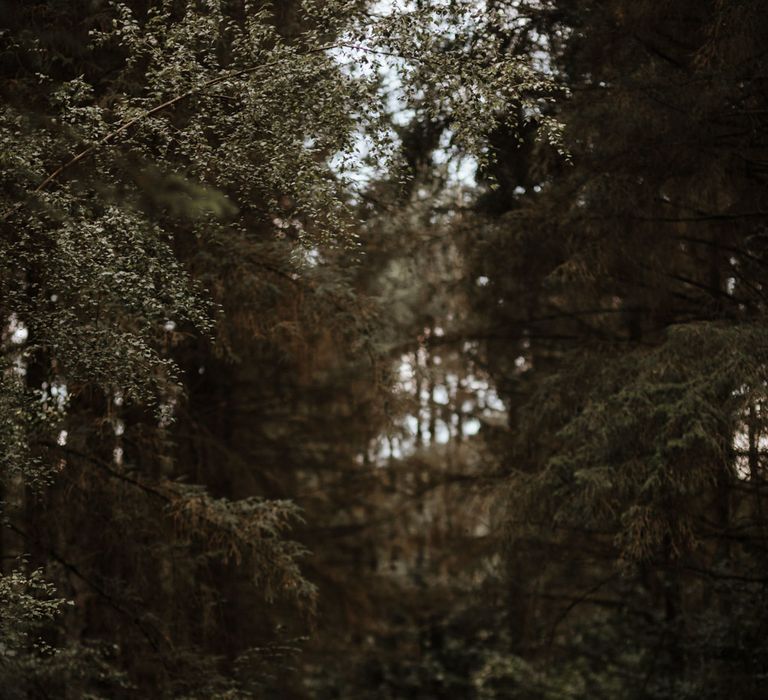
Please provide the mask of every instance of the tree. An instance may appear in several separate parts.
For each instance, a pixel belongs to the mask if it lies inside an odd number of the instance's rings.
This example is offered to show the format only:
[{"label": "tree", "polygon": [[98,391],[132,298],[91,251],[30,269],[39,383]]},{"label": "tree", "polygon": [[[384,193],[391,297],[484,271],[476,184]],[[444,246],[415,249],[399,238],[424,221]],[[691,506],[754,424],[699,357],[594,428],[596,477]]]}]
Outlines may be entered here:
[{"label": "tree", "polygon": [[[378,130],[383,151],[389,142],[380,61],[393,59],[405,90],[427,88],[427,112],[448,109],[465,146],[474,147],[502,104],[534,77],[524,63],[499,60],[492,41],[468,52],[459,40],[446,51],[434,38],[446,27],[458,37],[473,17],[472,4],[427,6],[376,17],[357,3],[190,2],[15,2],[3,4],[2,217],[2,313],[4,321],[2,388],[4,562],[27,553],[22,569],[46,568],[46,575],[75,606],[49,631],[64,663],[43,680],[30,671],[18,684],[28,695],[123,697],[139,692],[176,697],[245,697],[266,692],[292,645],[285,640],[302,629],[302,612],[314,606],[315,588],[297,566],[306,549],[285,534],[299,519],[294,499],[306,484],[325,485],[314,469],[328,457],[344,469],[378,428],[378,357],[368,344],[374,320],[371,302],[358,299],[348,268],[354,257],[352,185],[338,159],[353,148],[358,128]],[[363,406],[346,450],[309,459],[297,448]],[[312,415],[326,410],[329,420],[294,430],[286,413]],[[308,544],[331,505],[320,501],[303,538]],[[359,389],[340,400],[333,392],[351,377]],[[3,571],[11,588],[25,575]],[[366,73],[349,63],[375,62]]]},{"label": "tree", "polygon": [[[501,185],[477,203],[483,242],[472,237],[470,284],[481,274],[488,283],[473,288],[476,312],[485,318],[478,331],[492,375],[510,406],[512,443],[501,464],[510,472],[509,503],[514,585],[526,592],[529,610],[518,622],[519,652],[529,661],[557,658],[557,663],[533,663],[539,676],[509,674],[519,684],[533,683],[546,698],[568,694],[575,697],[758,697],[765,656],[754,612],[762,608],[756,593],[764,584],[760,411],[765,384],[761,187],[765,66],[759,47],[767,29],[756,5],[622,3],[552,3],[525,3],[511,41],[546,52],[555,77],[573,96],[551,106],[562,123],[572,165],[534,144],[523,131],[500,129],[489,141],[499,149],[498,163],[485,172]],[[532,566],[532,550],[545,565]]]}]

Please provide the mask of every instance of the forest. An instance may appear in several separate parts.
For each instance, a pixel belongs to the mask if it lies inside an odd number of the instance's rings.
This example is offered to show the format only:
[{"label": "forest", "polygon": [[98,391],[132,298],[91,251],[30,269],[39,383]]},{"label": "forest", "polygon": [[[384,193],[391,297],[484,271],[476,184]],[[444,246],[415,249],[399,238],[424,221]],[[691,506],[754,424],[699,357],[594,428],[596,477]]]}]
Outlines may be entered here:
[{"label": "forest", "polygon": [[0,0],[0,700],[765,700],[768,696],[768,4],[754,0]]}]

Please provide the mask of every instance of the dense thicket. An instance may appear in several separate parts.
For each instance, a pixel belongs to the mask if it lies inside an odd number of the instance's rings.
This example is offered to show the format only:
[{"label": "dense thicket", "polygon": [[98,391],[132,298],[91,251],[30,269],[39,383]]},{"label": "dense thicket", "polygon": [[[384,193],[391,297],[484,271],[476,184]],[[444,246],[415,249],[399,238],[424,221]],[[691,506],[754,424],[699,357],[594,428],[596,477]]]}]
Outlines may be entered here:
[{"label": "dense thicket", "polygon": [[[155,2],[10,2],[2,4],[2,355],[3,579],[3,692],[9,697],[240,697],[319,693],[338,686],[339,655],[359,644],[376,615],[358,615],[360,607],[373,608],[363,571],[375,555],[369,533],[382,483],[374,441],[393,419],[387,403],[389,357],[381,346],[382,312],[360,270],[354,182],[346,176],[361,131],[376,145],[375,157],[397,159],[377,62],[390,57],[404,94],[427,96],[428,114],[446,108],[465,148],[481,148],[481,135],[533,74],[523,61],[503,60],[492,40],[470,53],[458,38],[472,19],[471,3],[370,14],[365,3]],[[313,624],[323,631],[296,679],[289,661]],[[448,48],[435,41],[441,29],[458,37]]]},{"label": "dense thicket", "polygon": [[768,666],[766,639],[765,401],[768,336],[765,319],[768,24],[760,2],[559,1],[394,3],[318,2],[39,0],[0,4],[0,171],[0,458],[3,524],[0,540],[0,697],[17,698],[652,698],[761,698]]},{"label": "dense thicket", "polygon": [[509,474],[510,581],[518,591],[515,639],[539,689],[522,691],[521,697],[761,697],[766,666],[764,593],[766,584],[764,439],[765,423],[765,255],[766,62],[763,49],[768,31],[761,3],[551,3],[526,3],[523,29],[513,35],[521,46],[545,51],[554,73],[572,95],[555,106],[571,156],[570,164],[537,146],[525,132],[500,130],[490,140],[501,156],[487,172],[501,186],[478,201],[477,218],[465,226],[474,279],[481,274],[486,284],[473,287],[477,326],[488,365],[510,408],[510,443],[499,467]]}]

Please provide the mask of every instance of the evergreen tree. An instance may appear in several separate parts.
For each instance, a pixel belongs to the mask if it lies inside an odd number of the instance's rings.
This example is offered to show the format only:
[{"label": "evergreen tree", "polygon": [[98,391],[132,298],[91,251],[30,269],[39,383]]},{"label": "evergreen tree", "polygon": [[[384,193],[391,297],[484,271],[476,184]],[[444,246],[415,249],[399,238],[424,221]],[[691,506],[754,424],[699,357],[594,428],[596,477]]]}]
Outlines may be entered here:
[{"label": "evergreen tree", "polygon": [[[509,472],[510,579],[528,605],[517,620],[520,653],[531,666],[522,675],[517,660],[500,669],[525,697],[662,697],[760,697],[765,658],[760,593],[765,580],[761,412],[765,383],[761,189],[765,136],[761,115],[765,104],[764,17],[757,4],[699,3],[552,3],[527,3],[513,41],[545,51],[554,74],[572,96],[551,106],[563,124],[570,163],[534,144],[523,130],[501,130],[489,141],[500,152],[497,164],[485,172],[500,186],[477,203],[483,242],[472,239],[473,271],[467,276],[484,323],[476,325],[490,368],[510,407],[511,444],[501,466]],[[479,274],[489,281],[483,287],[472,284]]]}]

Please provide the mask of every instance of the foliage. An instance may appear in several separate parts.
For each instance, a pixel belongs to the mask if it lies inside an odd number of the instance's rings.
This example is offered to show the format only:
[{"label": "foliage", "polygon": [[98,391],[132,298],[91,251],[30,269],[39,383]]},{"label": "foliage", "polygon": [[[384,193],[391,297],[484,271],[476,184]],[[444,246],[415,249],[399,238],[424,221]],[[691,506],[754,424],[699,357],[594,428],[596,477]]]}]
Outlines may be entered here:
[{"label": "foliage", "polygon": [[[158,693],[226,694],[251,692],[235,678],[234,659],[246,648],[273,648],[276,622],[254,593],[311,605],[315,590],[297,566],[306,548],[285,538],[289,523],[298,523],[293,487],[274,486],[275,457],[313,433],[285,434],[286,418],[260,417],[265,433],[255,436],[240,427],[251,418],[244,392],[289,406],[324,373],[326,390],[336,391],[345,371],[353,373],[368,415],[375,416],[380,370],[370,339],[375,331],[372,304],[360,300],[348,267],[355,260],[354,179],[345,169],[364,129],[382,155],[392,151],[397,139],[388,117],[387,72],[399,71],[402,100],[418,99],[428,114],[447,118],[462,144],[476,150],[503,103],[541,81],[522,60],[508,60],[491,41],[462,46],[461,37],[476,17],[470,4],[407,6],[378,17],[360,3],[189,2],[4,3],[2,10],[2,236],[0,310],[4,318],[2,394],[4,511],[10,528],[3,555],[29,553],[33,561],[58,563],[57,578],[77,603],[69,638],[115,641],[114,668],[125,669],[135,686]],[[377,427],[360,414],[361,433],[338,460],[349,463]],[[209,611],[239,617],[244,630],[236,642]],[[300,475],[314,465],[288,455],[287,473]],[[248,566],[248,584],[224,566],[228,561]],[[227,411],[218,423],[206,412],[209,399]],[[237,601],[231,612],[221,613],[229,596]],[[304,407],[328,406],[326,397]],[[367,58],[388,60],[365,68]]]},{"label": "foliage", "polygon": [[[520,131],[499,130],[490,138],[508,153],[486,172],[502,185],[479,198],[475,222],[465,222],[471,283],[482,274],[484,285],[468,285],[480,322],[483,355],[510,408],[511,440],[500,464],[509,473],[508,518],[511,573],[529,604],[519,636],[530,675],[522,686],[575,697],[756,696],[762,646],[753,646],[756,665],[736,678],[711,660],[729,657],[735,638],[752,627],[755,599],[740,584],[764,585],[765,560],[759,545],[764,494],[765,335],[763,221],[758,202],[765,174],[752,166],[764,151],[764,139],[743,106],[764,104],[765,94],[757,85],[766,66],[756,46],[766,27],[755,4],[740,5],[739,20],[725,4],[581,3],[526,3],[515,41],[546,52],[553,71],[570,96],[554,105],[571,158],[570,164]],[[533,567],[529,551],[538,550],[541,567]]]},{"label": "foliage", "polygon": [[209,0],[35,2],[0,5],[0,315],[0,442],[2,678],[26,697],[331,698],[335,697],[612,698],[760,697],[765,678],[765,413],[768,340],[765,330],[765,17],[760,3],[533,0],[513,3]]}]

